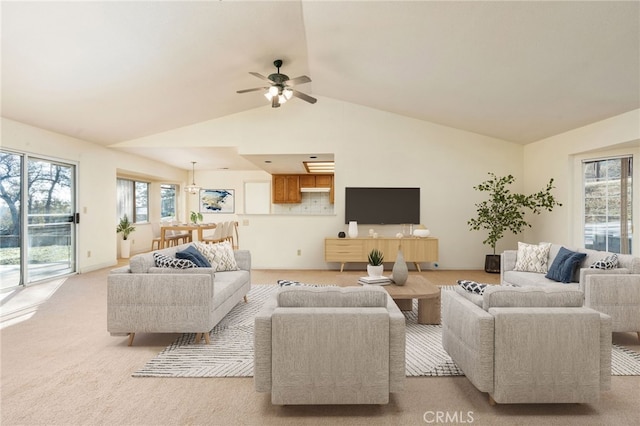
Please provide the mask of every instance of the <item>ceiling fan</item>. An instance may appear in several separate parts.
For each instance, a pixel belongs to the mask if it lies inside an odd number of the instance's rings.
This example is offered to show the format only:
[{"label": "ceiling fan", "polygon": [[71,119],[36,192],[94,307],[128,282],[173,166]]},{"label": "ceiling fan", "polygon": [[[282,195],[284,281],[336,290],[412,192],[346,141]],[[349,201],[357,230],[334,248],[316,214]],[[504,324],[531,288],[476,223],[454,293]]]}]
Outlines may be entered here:
[{"label": "ceiling fan", "polygon": [[265,97],[270,100],[273,108],[279,107],[293,96],[313,104],[318,100],[291,87],[296,85],[311,82],[311,79],[307,76],[302,76],[291,79],[286,75],[280,73],[280,67],[284,64],[282,60],[278,59],[274,61],[274,65],[277,69],[276,73],[271,74],[267,77],[255,72],[250,72],[250,74],[263,80],[267,81],[272,85],[268,86],[249,89],[239,90],[236,93],[244,93],[263,90],[267,90]]}]

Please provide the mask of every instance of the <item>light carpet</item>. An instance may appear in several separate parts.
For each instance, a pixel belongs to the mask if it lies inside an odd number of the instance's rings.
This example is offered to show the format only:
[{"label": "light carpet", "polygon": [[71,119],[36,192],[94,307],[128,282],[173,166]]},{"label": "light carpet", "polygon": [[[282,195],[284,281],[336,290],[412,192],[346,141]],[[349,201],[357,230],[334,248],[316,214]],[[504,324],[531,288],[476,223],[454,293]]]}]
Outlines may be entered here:
[{"label": "light carpet", "polygon": [[[254,285],[247,296],[249,302],[236,305],[210,333],[211,344],[194,344],[195,334],[186,332],[141,369],[133,373],[132,377],[253,377],[253,323],[255,314],[259,311],[266,299],[277,290],[279,286],[269,285]],[[414,300],[414,309],[410,312],[404,312],[406,319],[406,375],[410,377],[431,376],[460,376],[464,374],[454,363],[442,347],[441,338],[441,325],[422,325],[417,323],[417,302]],[[612,345],[612,375],[640,375],[640,354],[618,346]]]}]

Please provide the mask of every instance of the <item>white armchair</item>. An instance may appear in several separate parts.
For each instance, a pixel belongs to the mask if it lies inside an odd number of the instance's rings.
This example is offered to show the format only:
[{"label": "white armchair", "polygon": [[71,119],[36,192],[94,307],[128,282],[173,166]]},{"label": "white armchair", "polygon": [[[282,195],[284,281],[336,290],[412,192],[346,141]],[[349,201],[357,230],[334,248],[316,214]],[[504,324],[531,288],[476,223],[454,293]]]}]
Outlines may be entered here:
[{"label": "white armchair", "polygon": [[314,404],[386,404],[389,400],[389,393],[402,390],[405,378],[405,317],[383,288],[346,287],[285,287],[272,299],[267,302],[255,319],[254,348],[254,375],[255,387],[258,392],[270,392],[272,403],[278,405]]},{"label": "white armchair", "polygon": [[583,307],[583,293],[577,289],[547,288],[519,288],[490,285],[482,296],[472,294],[459,288],[442,292],[442,307],[443,347],[476,388],[489,394],[490,403],[585,403],[597,401],[601,391],[611,388],[611,318],[592,309]]}]

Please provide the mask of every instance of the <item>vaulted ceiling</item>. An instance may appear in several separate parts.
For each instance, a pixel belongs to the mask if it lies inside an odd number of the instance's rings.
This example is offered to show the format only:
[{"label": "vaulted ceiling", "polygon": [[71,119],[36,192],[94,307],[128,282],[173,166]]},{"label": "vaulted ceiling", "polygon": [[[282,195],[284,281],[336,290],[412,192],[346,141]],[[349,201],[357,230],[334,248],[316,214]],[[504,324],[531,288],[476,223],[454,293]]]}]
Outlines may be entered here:
[{"label": "vaulted ceiling", "polygon": [[259,1],[161,2],[2,2],[2,116],[107,146],[116,143],[264,106],[267,102],[259,92],[236,94],[237,90],[263,85],[249,71],[267,75],[275,71],[273,60],[284,59],[282,71],[291,77],[308,74],[313,81],[296,87],[305,93],[336,99],[524,144],[638,108],[640,103],[640,3],[604,1],[408,2]]}]

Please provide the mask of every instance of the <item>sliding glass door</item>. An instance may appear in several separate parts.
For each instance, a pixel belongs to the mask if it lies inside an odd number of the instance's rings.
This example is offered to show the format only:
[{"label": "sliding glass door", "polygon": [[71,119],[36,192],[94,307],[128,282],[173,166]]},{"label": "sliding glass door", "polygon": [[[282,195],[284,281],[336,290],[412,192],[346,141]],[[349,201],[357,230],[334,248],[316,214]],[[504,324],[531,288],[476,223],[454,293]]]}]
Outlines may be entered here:
[{"label": "sliding glass door", "polygon": [[30,283],[77,271],[76,264],[75,166],[45,159],[15,153],[1,152],[0,225],[0,245],[1,255],[0,275],[3,290],[17,285]]},{"label": "sliding glass door", "polygon": [[22,283],[22,271],[21,267],[23,256],[21,240],[22,206],[22,179],[24,164],[24,156],[5,152],[0,152],[0,282],[0,290],[14,287]]}]

